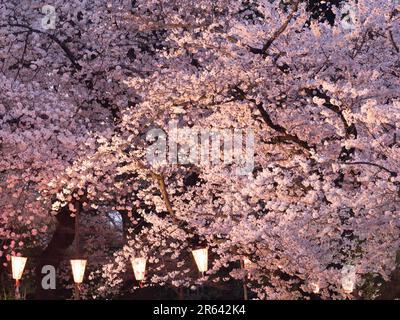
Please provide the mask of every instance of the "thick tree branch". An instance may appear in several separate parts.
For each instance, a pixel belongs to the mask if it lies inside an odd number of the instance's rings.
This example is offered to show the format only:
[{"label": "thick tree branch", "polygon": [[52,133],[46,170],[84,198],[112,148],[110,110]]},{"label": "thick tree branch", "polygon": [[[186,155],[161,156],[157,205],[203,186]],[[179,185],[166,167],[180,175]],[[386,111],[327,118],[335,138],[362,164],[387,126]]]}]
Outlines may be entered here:
[{"label": "thick tree branch", "polygon": [[[41,283],[43,275],[41,272],[44,265],[51,265],[56,268],[58,267],[61,261],[65,259],[65,252],[72,244],[75,238],[75,227],[74,229],[75,219],[71,215],[68,204],[67,206],[62,207],[60,211],[56,216],[57,222],[57,227],[49,243],[38,259],[35,271],[36,279],[36,299],[49,299],[56,298],[56,294],[55,290],[46,290],[43,288]],[[75,200],[74,205],[78,211],[81,209],[81,205],[79,201]]]},{"label": "thick tree branch", "polygon": [[390,29],[389,34],[389,38],[392,45],[398,54],[399,52],[400,54],[400,50],[399,47],[396,43],[393,36],[393,33]]},{"label": "thick tree branch", "polygon": [[53,35],[37,29],[30,27],[30,26],[18,23],[12,23],[10,24],[0,25],[0,27],[8,27],[6,26],[23,28],[31,32],[42,34],[46,36],[58,45],[64,52],[66,56],[71,62],[75,69],[80,70],[81,66],[76,62],[76,59],[71,51],[66,44]]},{"label": "thick tree branch", "polygon": [[287,18],[280,28],[277,29],[266,42],[261,49],[250,47],[249,48],[251,53],[257,54],[266,55],[267,51],[274,42],[280,35],[284,33],[288,26],[291,21],[298,10],[299,4],[300,1],[295,1],[293,5],[293,7],[292,11]]},{"label": "thick tree branch", "polygon": [[334,113],[338,115],[345,129],[346,134],[346,138],[350,138],[352,135],[355,139],[357,136],[357,130],[354,124],[349,124],[343,113],[343,109],[342,111],[339,106],[335,105],[331,102],[331,97],[328,96],[328,95],[317,88],[305,88],[303,89],[308,96],[312,97],[316,97],[326,100],[323,104],[323,106],[334,112]]},{"label": "thick tree branch", "polygon": [[177,218],[172,206],[167,189],[164,176],[161,174],[159,174],[148,168],[138,159],[136,162],[140,169],[147,170],[154,180],[156,180],[163,199],[165,205],[170,217],[175,225],[179,228],[183,229],[186,232],[195,235],[192,242],[196,244],[201,242],[200,237],[197,233],[195,229],[189,226],[187,222]]}]

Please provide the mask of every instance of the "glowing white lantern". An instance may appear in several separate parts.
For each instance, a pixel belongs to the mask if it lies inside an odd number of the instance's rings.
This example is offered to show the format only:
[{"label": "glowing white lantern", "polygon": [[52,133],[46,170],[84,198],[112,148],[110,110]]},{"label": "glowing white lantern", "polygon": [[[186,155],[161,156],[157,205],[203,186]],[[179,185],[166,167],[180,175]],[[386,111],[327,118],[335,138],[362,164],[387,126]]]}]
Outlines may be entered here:
[{"label": "glowing white lantern", "polygon": [[243,268],[247,270],[250,269],[254,268],[255,266],[255,265],[251,260],[246,257],[244,257],[243,260]]},{"label": "glowing white lantern", "polygon": [[77,259],[73,259],[75,260],[70,260],[71,264],[74,281],[75,283],[79,284],[83,282],[83,278],[84,276],[87,260]]},{"label": "glowing white lantern", "polygon": [[144,257],[136,257],[131,259],[132,266],[136,280],[141,281],[143,280],[145,276],[146,262],[147,259]]},{"label": "glowing white lantern", "polygon": [[354,289],[356,280],[356,275],[355,266],[349,265],[345,265],[342,270],[341,272],[342,276],[341,282],[343,290],[347,293],[351,293]]},{"label": "glowing white lantern", "polygon": [[208,270],[208,248],[200,248],[202,249],[193,250],[192,253],[194,257],[195,261],[200,272],[204,272]]},{"label": "glowing white lantern", "polygon": [[13,279],[18,280],[19,280],[23,277],[22,276],[25,266],[27,259],[26,257],[11,256],[12,271],[12,275]]}]

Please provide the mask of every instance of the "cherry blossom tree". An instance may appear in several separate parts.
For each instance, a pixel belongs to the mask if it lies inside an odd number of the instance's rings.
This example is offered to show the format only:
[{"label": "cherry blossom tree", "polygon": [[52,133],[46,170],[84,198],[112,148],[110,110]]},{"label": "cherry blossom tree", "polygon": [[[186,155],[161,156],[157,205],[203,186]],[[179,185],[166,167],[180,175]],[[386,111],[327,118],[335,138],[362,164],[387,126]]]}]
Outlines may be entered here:
[{"label": "cherry blossom tree", "polygon": [[[58,267],[60,285],[72,284],[66,261],[73,256],[86,256],[89,262],[88,278],[83,288],[84,298],[118,297],[123,292],[145,290],[132,281],[130,258],[140,255],[149,258],[144,287],[163,286],[193,289],[204,284],[217,287],[233,281],[244,282],[253,299],[305,299],[319,297],[324,299],[369,298],[379,295],[378,285],[369,296],[365,284],[388,281],[395,268],[399,242],[399,145],[397,139],[400,116],[399,24],[400,10],[398,1],[371,0],[318,2],[265,0],[79,1],[42,3],[25,1],[1,1],[0,45],[1,79],[0,102],[0,234],[2,263],[7,264],[11,255],[40,249],[34,259],[39,298],[50,294],[40,289],[41,267],[48,263]],[[238,174],[231,162],[225,162],[229,148],[220,153],[212,149],[206,161],[187,161],[187,150],[198,156],[203,132],[243,133],[244,150],[253,136],[252,154],[243,152],[244,161],[251,157],[251,170]],[[208,246],[210,270],[201,278],[198,274],[190,251],[200,246]],[[355,271],[354,290],[345,289],[344,274],[349,267]],[[164,145],[167,151],[153,162],[148,152]],[[249,268],[243,269],[243,259],[251,262]]]}]

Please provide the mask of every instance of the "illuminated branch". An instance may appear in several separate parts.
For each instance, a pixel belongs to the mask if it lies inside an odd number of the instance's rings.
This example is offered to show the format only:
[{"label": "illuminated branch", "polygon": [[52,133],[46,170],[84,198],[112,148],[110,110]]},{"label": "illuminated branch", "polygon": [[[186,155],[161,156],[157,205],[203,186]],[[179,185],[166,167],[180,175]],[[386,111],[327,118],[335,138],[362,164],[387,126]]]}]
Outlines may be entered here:
[{"label": "illuminated branch", "polygon": [[246,100],[253,103],[257,108],[266,124],[272,129],[284,135],[275,138],[272,142],[281,142],[290,141],[296,143],[304,149],[308,150],[315,149],[316,147],[301,139],[296,135],[288,132],[287,129],[280,125],[273,122],[269,114],[266,110],[261,102],[257,103],[256,99],[246,97],[245,92],[237,86],[233,90],[232,94],[237,97],[238,100]]},{"label": "illuminated branch", "polygon": [[139,160],[135,163],[137,163],[140,169],[146,170],[149,172],[153,179],[157,181],[164,203],[169,214],[175,225],[177,225],[177,228],[182,228],[185,232],[194,234],[194,237],[197,241],[200,237],[197,234],[194,228],[188,226],[187,222],[177,218],[172,206],[167,189],[164,176],[161,174],[159,174],[148,168]]},{"label": "illuminated branch", "polygon": [[292,11],[289,15],[286,20],[279,29],[276,30],[263,46],[261,49],[250,47],[249,48],[251,53],[265,55],[267,51],[276,39],[283,33],[284,33],[288,26],[291,21],[298,10],[299,4],[300,1],[295,1],[293,5],[293,9]]}]

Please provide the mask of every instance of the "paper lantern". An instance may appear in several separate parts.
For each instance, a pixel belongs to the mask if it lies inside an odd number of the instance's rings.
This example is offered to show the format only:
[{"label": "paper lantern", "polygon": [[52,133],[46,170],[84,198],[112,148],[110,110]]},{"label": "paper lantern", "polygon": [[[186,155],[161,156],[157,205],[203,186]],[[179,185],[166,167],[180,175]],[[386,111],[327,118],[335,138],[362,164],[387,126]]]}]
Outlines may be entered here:
[{"label": "paper lantern", "polygon": [[246,257],[244,257],[243,260],[243,269],[247,269],[245,270],[251,269],[255,267],[255,265],[251,260]]},{"label": "paper lantern", "polygon": [[83,282],[83,278],[84,276],[87,260],[79,259],[72,259],[74,260],[70,260],[71,264],[74,281],[75,283],[79,284]]},{"label": "paper lantern", "polygon": [[13,279],[18,280],[19,280],[23,277],[22,276],[25,266],[27,259],[26,257],[11,256],[12,271],[12,275]]},{"label": "paper lantern", "polygon": [[356,278],[356,274],[355,267],[351,265],[345,265],[342,270],[341,273],[342,273],[342,277],[341,282],[343,290],[347,293],[349,293],[353,292],[355,286]]},{"label": "paper lantern", "polygon": [[200,272],[204,272],[208,270],[208,248],[200,248],[202,249],[197,249],[192,251],[195,261]]},{"label": "paper lantern", "polygon": [[144,257],[136,257],[131,259],[132,266],[136,280],[141,281],[143,280],[145,276],[146,262],[147,259]]}]

